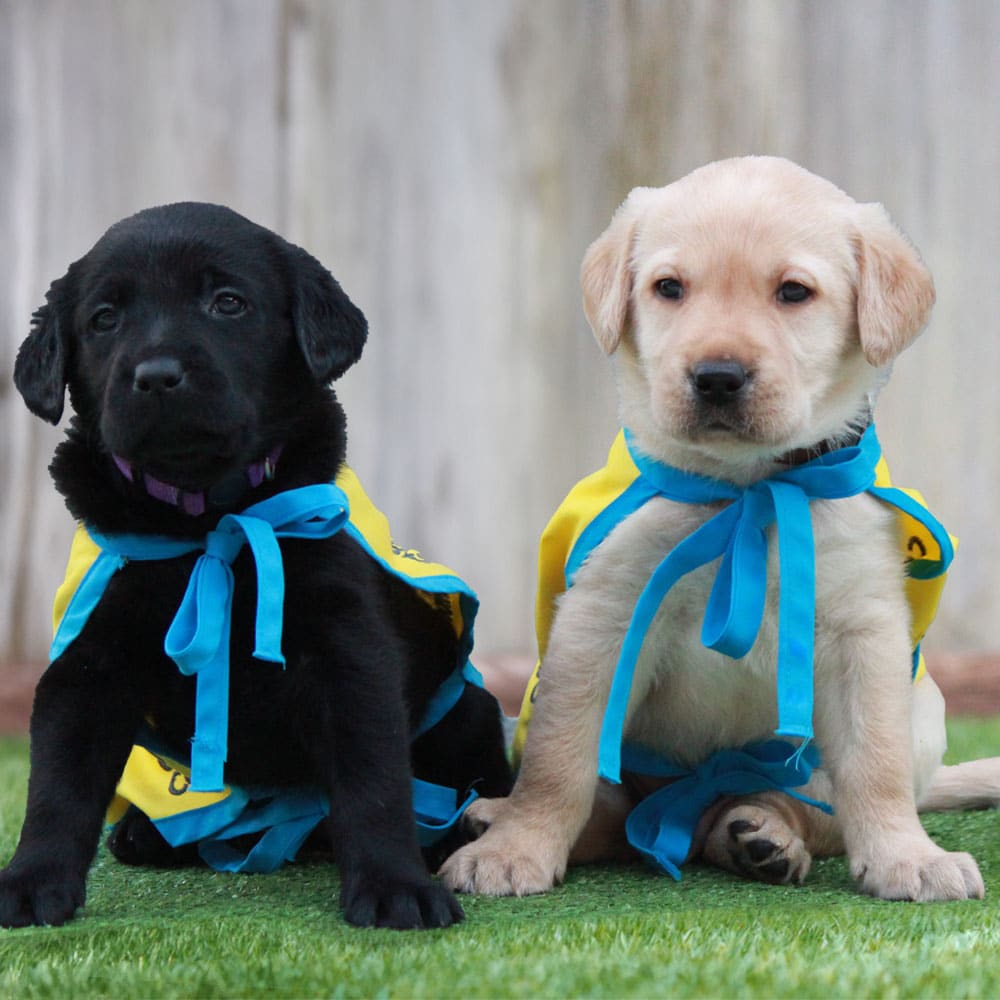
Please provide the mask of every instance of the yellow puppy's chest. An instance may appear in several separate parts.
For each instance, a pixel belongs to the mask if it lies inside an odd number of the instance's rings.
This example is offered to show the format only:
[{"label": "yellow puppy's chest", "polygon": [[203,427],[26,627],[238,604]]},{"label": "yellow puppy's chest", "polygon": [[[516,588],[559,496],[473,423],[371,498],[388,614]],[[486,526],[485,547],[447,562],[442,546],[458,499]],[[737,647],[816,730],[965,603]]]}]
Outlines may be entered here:
[{"label": "yellow puppy's chest", "polygon": [[[778,548],[771,529],[767,596],[763,620],[755,643],[746,657],[736,660],[703,646],[700,627],[718,564],[710,564],[688,575],[669,592],[645,640],[634,683],[626,728],[627,737],[690,767],[716,751],[770,738],[778,724],[776,689],[779,579]],[[858,632],[896,633],[902,641],[895,669],[906,673],[910,668],[905,645],[910,622],[893,515],[871,497],[861,496],[829,503],[816,502],[812,507],[816,552],[816,650],[815,673],[818,698],[849,683],[850,659],[843,656],[846,637]],[[692,510],[661,499],[633,516],[647,523],[625,545],[634,551],[665,552],[679,540],[677,525],[690,532]],[[592,557],[597,572],[601,562],[622,558],[614,533]],[[869,669],[884,669],[881,663],[872,663]]]}]

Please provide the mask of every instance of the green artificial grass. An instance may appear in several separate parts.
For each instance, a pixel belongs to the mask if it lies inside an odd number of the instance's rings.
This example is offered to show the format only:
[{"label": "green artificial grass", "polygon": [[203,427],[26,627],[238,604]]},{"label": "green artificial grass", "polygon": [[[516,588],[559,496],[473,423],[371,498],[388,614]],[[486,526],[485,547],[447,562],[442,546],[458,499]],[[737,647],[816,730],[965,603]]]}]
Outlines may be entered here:
[{"label": "green artificial grass", "polygon": [[[987,884],[987,900],[945,904],[887,903],[860,896],[852,887],[843,858],[816,862],[804,888],[762,886],[702,867],[689,866],[680,884],[640,866],[574,869],[563,886],[546,895],[521,899],[463,898],[468,920],[442,932],[363,931],[348,927],[337,914],[337,870],[321,863],[297,864],[270,876],[240,876],[193,869],[159,873],[121,867],[102,848],[90,879],[84,914],[63,928],[0,931],[0,997],[597,997],[1000,997],[1000,815],[996,811],[923,817],[931,836],[945,848],[968,850],[977,858]],[[0,857],[10,857],[23,812],[27,768],[25,740],[0,741]],[[1000,753],[1000,718],[952,721],[950,761]]]}]

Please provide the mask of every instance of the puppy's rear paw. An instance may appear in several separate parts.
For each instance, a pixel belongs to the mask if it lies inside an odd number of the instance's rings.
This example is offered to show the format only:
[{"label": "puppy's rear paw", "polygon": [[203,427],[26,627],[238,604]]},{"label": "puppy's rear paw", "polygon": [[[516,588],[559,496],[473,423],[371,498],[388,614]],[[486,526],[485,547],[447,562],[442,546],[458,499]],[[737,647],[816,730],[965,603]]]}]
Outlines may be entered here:
[{"label": "puppy's rear paw", "polygon": [[159,832],[151,820],[133,805],[114,827],[107,839],[107,847],[117,860],[127,865],[161,867],[165,868],[196,864],[198,860],[197,846],[193,844],[177,848],[172,847]]},{"label": "puppy's rear paw", "polygon": [[464,919],[464,914],[458,902],[447,888],[426,875],[394,879],[384,875],[371,878],[359,877],[345,882],[340,896],[346,922],[359,927],[377,927],[403,930],[414,929],[445,928]]},{"label": "puppy's rear paw", "polygon": [[458,892],[498,896],[521,896],[545,892],[563,879],[566,867],[565,851],[561,860],[552,852],[548,858],[544,850],[528,853],[521,838],[502,836],[493,827],[479,839],[463,847],[449,858],[442,867],[440,872],[446,884]]},{"label": "puppy's rear paw", "polygon": [[54,866],[41,865],[16,871],[12,866],[0,873],[0,926],[13,928],[35,925],[59,926],[70,920],[85,901],[85,883],[83,879],[69,876]]},{"label": "puppy's rear paw", "polygon": [[765,806],[746,803],[737,803],[721,813],[708,835],[703,853],[706,860],[718,866],[745,876],[773,884],[802,883],[811,867],[811,856],[803,841],[777,813]]},{"label": "puppy's rear paw", "polygon": [[983,898],[985,891],[983,880],[975,860],[967,853],[948,853],[929,841],[927,846],[917,843],[905,844],[891,851],[881,852],[877,858],[868,861],[851,859],[851,872],[865,892],[883,899],[921,902],[962,900],[973,898]]}]

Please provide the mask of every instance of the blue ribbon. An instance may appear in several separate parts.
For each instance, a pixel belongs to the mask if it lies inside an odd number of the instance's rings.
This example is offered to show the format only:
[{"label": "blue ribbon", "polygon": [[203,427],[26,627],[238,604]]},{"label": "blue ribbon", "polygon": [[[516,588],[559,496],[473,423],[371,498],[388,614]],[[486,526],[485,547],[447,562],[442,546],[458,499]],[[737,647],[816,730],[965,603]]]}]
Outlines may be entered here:
[{"label": "blue ribbon", "polygon": [[202,554],[196,562],[185,593],[164,641],[164,650],[183,674],[196,676],[196,722],[191,755],[192,791],[222,791],[227,747],[229,688],[229,647],[234,581],[231,565],[246,543],[253,555],[258,580],[254,658],[283,665],[281,646],[284,597],[284,571],[278,538],[326,539],[340,530],[348,519],[349,504],[346,495],[334,484],[316,484],[280,493],[237,514],[225,515],[204,539],[186,540],[140,535],[102,535],[91,531],[91,537],[102,550],[72,598],[54,639],[50,657],[54,661],[79,633],[114,573],[129,560],[165,560],[201,550]]}]

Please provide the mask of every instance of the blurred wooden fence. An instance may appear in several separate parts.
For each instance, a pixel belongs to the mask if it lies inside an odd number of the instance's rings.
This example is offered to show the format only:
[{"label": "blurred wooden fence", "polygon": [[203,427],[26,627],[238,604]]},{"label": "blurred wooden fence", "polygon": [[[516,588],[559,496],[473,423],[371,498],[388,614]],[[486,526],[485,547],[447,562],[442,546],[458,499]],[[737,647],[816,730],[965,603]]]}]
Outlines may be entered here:
[{"label": "blurred wooden fence", "polygon": [[483,604],[477,639],[485,651],[531,648],[535,542],[549,514],[570,484],[601,461],[616,424],[609,372],[583,321],[576,280],[581,254],[632,185],[664,183],[711,159],[752,151],[789,155],[865,200],[881,200],[922,249],[938,280],[939,303],[930,332],[902,362],[881,407],[880,432],[899,482],[919,484],[963,543],[933,641],[954,650],[998,646],[1000,534],[995,524],[1000,477],[1000,397],[990,372],[1000,372],[1000,113],[1000,4],[989,0],[670,0],[643,3],[550,0],[0,0],[0,560],[0,662],[44,658],[51,594],[62,572],[71,526],[44,471],[58,433],[27,414],[9,381],[14,353],[48,284],[116,219],[150,204],[188,198],[224,202],[306,247],[330,267],[371,320],[367,355],[341,386],[350,417],[352,461],[403,541],[455,566],[479,590]]}]

